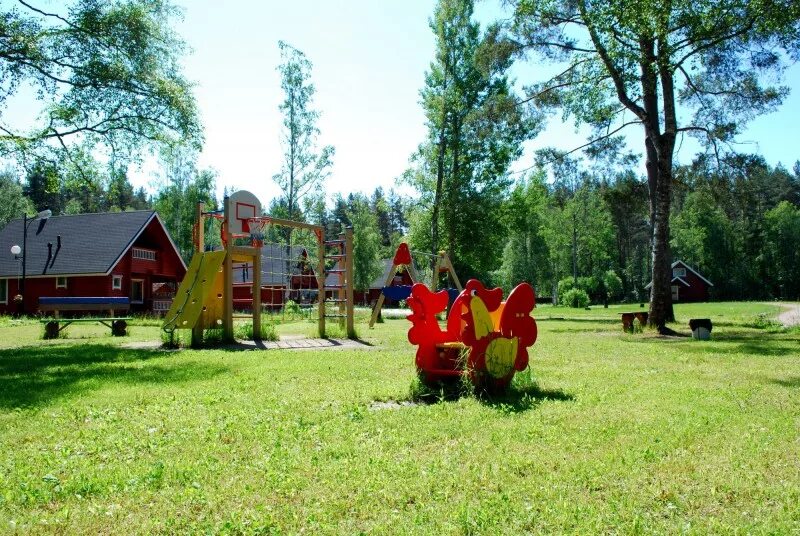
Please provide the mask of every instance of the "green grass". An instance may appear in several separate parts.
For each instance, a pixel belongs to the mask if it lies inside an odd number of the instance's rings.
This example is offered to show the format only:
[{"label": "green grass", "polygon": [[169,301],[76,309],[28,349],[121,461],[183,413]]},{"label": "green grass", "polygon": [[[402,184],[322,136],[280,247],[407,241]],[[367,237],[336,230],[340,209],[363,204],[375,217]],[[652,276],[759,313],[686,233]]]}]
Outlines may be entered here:
[{"label": "green grass", "polygon": [[[539,306],[539,338],[531,353],[532,373],[503,399],[464,398],[375,411],[374,401],[409,401],[414,383],[413,348],[406,342],[407,321],[390,319],[368,331],[361,316],[358,331],[372,347],[365,350],[300,351],[134,350],[118,346],[133,340],[159,340],[158,325],[133,325],[131,337],[82,339],[92,328],[76,325],[70,339],[39,341],[39,323],[0,321],[0,533],[142,534],[207,533],[419,534],[620,533],[794,533],[800,529],[800,337],[796,331],[754,328],[759,314],[775,315],[776,305],[746,304],[677,305],[675,329],[688,333],[688,318],[711,317],[715,323],[711,341],[657,337],[653,332],[622,334],[617,313],[631,306],[581,311]],[[277,325],[279,333],[305,333],[313,321]]]}]

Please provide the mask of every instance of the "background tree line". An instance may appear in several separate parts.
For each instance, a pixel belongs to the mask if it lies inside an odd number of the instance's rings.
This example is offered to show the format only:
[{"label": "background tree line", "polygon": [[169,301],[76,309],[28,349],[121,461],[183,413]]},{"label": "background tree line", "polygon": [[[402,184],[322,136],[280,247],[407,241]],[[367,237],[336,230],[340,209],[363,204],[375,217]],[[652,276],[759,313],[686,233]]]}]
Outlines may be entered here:
[{"label": "background tree line", "polygon": [[[787,0],[765,3],[746,0],[629,6],[626,2],[514,0],[512,18],[482,27],[473,17],[473,0],[438,0],[429,24],[435,39],[435,51],[419,95],[428,130],[398,182],[417,193],[408,199],[393,190],[326,198],[324,183],[333,166],[334,147],[317,147],[319,112],[313,108],[312,62],[300,51],[280,41],[284,158],[272,179],[284,192],[269,203],[267,213],[323,225],[332,237],[349,224],[356,228],[356,288],[363,288],[382,271],[380,259],[390,257],[401,239],[422,252],[448,251],[461,278],[475,277],[508,287],[524,280],[534,283],[540,296],[558,297],[579,289],[595,301],[648,299],[645,284],[655,281],[649,297],[651,318],[660,329],[671,317],[668,264],[679,257],[715,282],[715,299],[799,297],[800,163],[791,170],[767,164],[761,156],[735,154],[730,145],[749,118],[776,109],[789,90],[774,84],[786,64],[800,56],[800,4]],[[217,209],[215,171],[196,168],[203,135],[191,89],[178,67],[184,45],[171,29],[176,9],[167,1],[123,0],[116,2],[78,2],[63,16],[27,6],[1,10],[0,106],[26,84],[38,89],[43,110],[34,124],[21,127],[0,124],[0,155],[15,166],[0,176],[0,223],[47,206],[57,214],[155,208],[186,258],[190,256],[195,202]],[[585,145],[572,151],[540,150],[526,174],[511,173],[510,166],[522,156],[523,143],[538,135],[552,111],[594,130]],[[160,175],[152,190],[133,189],[125,171],[148,150],[160,153]],[[518,91],[509,74],[513,63],[530,54],[554,67]],[[673,160],[678,137],[697,135],[704,151],[684,166]],[[644,133],[642,158],[626,153],[620,131],[634,124]],[[273,231],[268,240],[288,245],[312,239]],[[642,160],[647,173],[635,171]]]}]

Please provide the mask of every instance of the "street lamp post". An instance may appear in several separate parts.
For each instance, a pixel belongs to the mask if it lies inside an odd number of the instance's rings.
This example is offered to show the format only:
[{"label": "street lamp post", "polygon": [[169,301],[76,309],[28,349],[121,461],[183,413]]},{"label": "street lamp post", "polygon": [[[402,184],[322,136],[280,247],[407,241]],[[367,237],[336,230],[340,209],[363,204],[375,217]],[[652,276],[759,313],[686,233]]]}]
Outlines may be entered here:
[{"label": "street lamp post", "polygon": [[22,297],[21,304],[21,311],[23,315],[25,312],[25,291],[26,273],[27,233],[30,222],[31,223],[38,220],[47,220],[52,214],[51,210],[47,209],[44,209],[37,214],[35,218],[28,219],[27,214],[23,214],[23,243],[21,248],[16,244],[11,247],[11,252],[15,257],[22,253],[22,277],[19,289],[19,293]]}]

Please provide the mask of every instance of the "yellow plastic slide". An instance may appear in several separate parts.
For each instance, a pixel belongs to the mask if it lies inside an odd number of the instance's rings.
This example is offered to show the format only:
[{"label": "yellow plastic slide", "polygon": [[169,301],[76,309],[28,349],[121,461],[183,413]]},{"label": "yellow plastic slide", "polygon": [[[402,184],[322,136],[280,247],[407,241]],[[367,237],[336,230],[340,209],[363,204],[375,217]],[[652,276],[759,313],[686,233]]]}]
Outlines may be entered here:
[{"label": "yellow plastic slide", "polygon": [[222,296],[223,278],[220,270],[225,258],[226,251],[215,251],[195,254],[180,285],[172,305],[165,317],[162,329],[169,332],[175,329],[192,329],[199,321],[205,329],[218,324],[222,317]]}]

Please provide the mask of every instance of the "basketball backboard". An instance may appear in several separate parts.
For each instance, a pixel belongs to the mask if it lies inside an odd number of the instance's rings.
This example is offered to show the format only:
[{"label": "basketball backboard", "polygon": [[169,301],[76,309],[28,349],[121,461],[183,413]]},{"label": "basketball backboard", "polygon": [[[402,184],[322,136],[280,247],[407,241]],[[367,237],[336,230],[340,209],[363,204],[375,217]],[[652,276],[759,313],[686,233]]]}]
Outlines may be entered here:
[{"label": "basketball backboard", "polygon": [[251,232],[247,221],[250,218],[257,217],[262,215],[261,205],[257,197],[253,194],[244,190],[240,190],[229,195],[230,211],[230,218],[229,225],[231,234],[245,234]]}]

